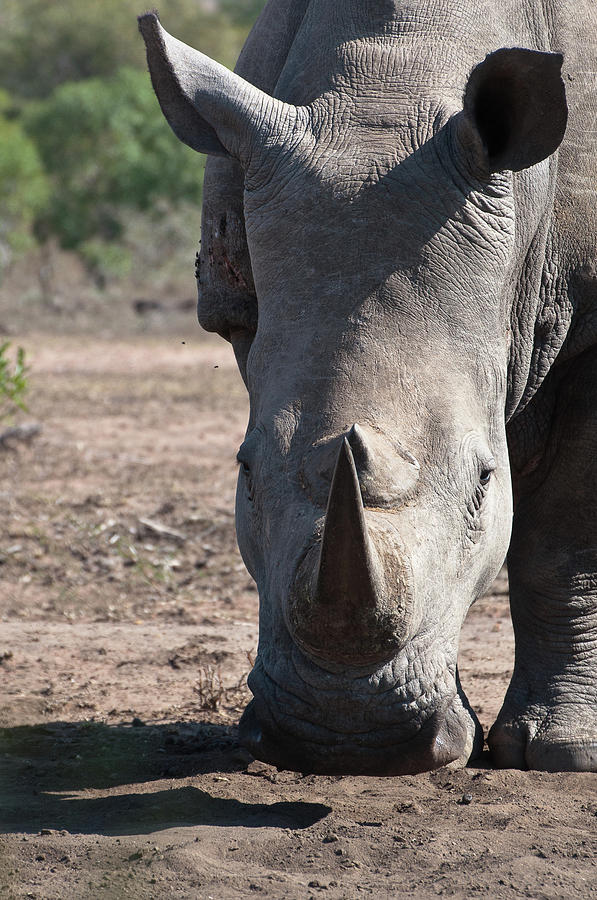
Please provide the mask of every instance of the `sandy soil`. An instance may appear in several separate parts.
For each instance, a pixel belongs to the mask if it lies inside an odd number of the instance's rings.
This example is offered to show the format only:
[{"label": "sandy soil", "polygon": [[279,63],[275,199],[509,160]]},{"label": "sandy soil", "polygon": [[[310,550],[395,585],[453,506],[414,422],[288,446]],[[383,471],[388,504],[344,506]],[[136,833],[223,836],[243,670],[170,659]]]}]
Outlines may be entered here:
[{"label": "sandy soil", "polygon": [[[248,696],[246,678],[257,644],[257,595],[237,553],[233,524],[235,454],[246,424],[246,397],[227,345],[199,337],[190,320],[187,335],[108,340],[37,336],[23,339],[33,364],[31,416],[44,424],[40,438],[0,455],[0,879],[1,898],[189,897],[351,898],[361,896],[586,898],[597,894],[597,790],[594,776],[493,770],[487,755],[468,769],[389,779],[305,776],[256,763],[237,743],[236,724]],[[462,681],[486,731],[498,711],[511,672],[513,641],[507,606],[507,579],[502,573],[489,594],[473,607],[463,631],[460,661]]]}]

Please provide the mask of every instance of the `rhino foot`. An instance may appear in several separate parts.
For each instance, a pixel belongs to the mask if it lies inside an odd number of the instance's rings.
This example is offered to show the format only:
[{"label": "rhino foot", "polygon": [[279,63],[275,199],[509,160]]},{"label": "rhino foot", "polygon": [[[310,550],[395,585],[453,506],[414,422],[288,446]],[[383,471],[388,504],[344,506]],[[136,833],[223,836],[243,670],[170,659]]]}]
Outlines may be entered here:
[{"label": "rhino foot", "polygon": [[488,742],[495,764],[501,768],[531,769],[552,772],[560,771],[597,772],[597,711],[595,705],[573,702],[550,709],[530,704],[516,709],[507,699],[488,736]]}]

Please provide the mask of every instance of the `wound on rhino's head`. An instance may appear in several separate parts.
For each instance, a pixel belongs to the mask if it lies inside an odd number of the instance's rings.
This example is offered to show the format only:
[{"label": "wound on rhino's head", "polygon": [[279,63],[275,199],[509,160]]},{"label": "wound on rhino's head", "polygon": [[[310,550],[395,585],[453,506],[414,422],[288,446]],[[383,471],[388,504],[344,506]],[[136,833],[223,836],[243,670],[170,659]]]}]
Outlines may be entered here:
[{"label": "wound on rhino's head", "polygon": [[[258,659],[249,681],[254,697],[241,722],[244,741],[257,757],[301,771],[407,773],[467,758],[480,745],[479,727],[459,685],[456,664],[459,631],[469,606],[497,574],[508,545],[512,510],[504,415],[510,345],[509,323],[518,248],[531,238],[533,216],[539,221],[550,181],[548,156],[557,148],[565,127],[566,111],[558,55],[518,49],[495,51],[456,87],[416,83],[408,65],[379,92],[379,83],[331,71],[326,88],[314,99],[301,97],[295,78],[287,77],[290,103],[274,99],[166,34],[152,15],[141,18],[153,82],[165,115],[179,137],[198,150],[231,153],[245,169],[245,222],[257,297],[255,313],[222,320],[218,329],[231,339],[250,395],[251,411],[246,438],[238,453],[237,531],[241,553],[260,590],[260,639]],[[534,205],[523,228],[519,222],[512,172],[531,168],[525,190]],[[341,66],[350,68],[350,51]]]}]

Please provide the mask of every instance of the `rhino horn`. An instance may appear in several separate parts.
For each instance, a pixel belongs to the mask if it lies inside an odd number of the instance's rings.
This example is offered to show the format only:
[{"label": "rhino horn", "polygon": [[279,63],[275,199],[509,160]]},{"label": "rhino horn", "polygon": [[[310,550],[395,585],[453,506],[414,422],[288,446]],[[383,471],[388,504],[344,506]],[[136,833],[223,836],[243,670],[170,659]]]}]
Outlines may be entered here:
[{"label": "rhino horn", "polygon": [[387,572],[369,532],[361,494],[357,469],[349,440],[344,436],[336,462],[328,501],[323,535],[314,573],[309,578],[308,567],[313,564],[307,559],[298,579],[298,584],[290,605],[290,629],[298,645],[316,657],[336,663],[362,665],[390,658],[402,644],[406,633],[404,583],[396,574],[395,560]]},{"label": "rhino horn", "polygon": [[383,579],[380,563],[369,536],[354,457],[349,441],[345,436],[342,441],[335,467],[328,502],[316,584],[316,597],[320,603],[339,607],[356,606],[360,609],[376,607]]},{"label": "rhino horn", "polygon": [[139,29],[145,42],[149,69],[153,86],[166,119],[179,139],[199,152],[217,155],[232,155],[246,167],[258,151],[266,146],[274,151],[297,121],[297,108],[273,98],[207,56],[173,37],[163,28],[156,13],[150,12],[138,17]]}]

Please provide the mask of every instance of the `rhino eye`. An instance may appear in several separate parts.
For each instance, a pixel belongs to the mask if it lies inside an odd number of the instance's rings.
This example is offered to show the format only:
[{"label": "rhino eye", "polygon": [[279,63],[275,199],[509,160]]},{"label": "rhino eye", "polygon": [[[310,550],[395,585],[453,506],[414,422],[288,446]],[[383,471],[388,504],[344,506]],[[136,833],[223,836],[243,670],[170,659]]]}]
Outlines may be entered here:
[{"label": "rhino eye", "polygon": [[249,466],[245,461],[239,460],[240,466],[245,482],[247,494],[247,497],[250,502],[253,502],[254,498],[254,489]]},{"label": "rhino eye", "polygon": [[488,469],[484,469],[481,473],[480,477],[480,481],[481,485],[485,486],[489,483],[492,474],[492,470]]},{"label": "rhino eye", "polygon": [[247,457],[247,449],[246,442],[241,447],[237,455],[237,462],[238,462],[244,478],[246,486],[248,499],[252,502],[254,498],[254,491],[251,473],[251,469]]}]

